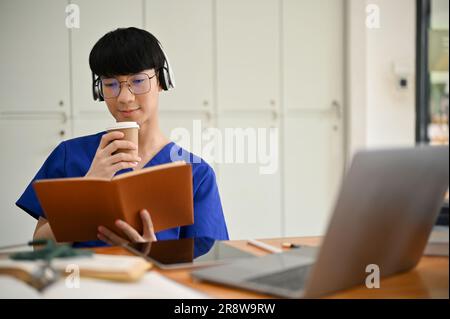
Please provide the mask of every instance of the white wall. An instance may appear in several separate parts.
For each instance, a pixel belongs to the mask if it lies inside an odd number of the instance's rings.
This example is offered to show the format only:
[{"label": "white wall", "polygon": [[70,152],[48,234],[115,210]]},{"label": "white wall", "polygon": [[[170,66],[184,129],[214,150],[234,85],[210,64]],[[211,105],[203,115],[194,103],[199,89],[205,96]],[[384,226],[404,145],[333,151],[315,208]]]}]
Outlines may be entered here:
[{"label": "white wall", "polygon": [[348,0],[346,9],[347,13],[346,36],[347,34],[347,53],[346,62],[347,84],[346,88],[347,104],[346,114],[347,126],[347,161],[350,161],[353,153],[358,149],[365,148],[367,137],[367,125],[366,121],[367,105],[367,87],[366,83],[367,73],[367,53],[365,20],[366,16],[365,10],[366,2],[359,0]]},{"label": "white wall", "polygon": [[[348,59],[347,63],[348,81],[348,87],[347,91],[349,104],[348,127],[348,147],[349,154],[353,154],[355,150],[368,147],[382,147],[414,145],[415,139],[415,16],[415,0],[372,0],[368,1],[354,0],[349,0],[347,10],[349,17],[347,33],[348,37]],[[377,30],[366,27],[366,7],[370,4],[378,5],[380,16],[380,26]],[[399,90],[397,86],[397,78],[393,71],[395,63],[407,70],[409,85],[407,90]]]}]

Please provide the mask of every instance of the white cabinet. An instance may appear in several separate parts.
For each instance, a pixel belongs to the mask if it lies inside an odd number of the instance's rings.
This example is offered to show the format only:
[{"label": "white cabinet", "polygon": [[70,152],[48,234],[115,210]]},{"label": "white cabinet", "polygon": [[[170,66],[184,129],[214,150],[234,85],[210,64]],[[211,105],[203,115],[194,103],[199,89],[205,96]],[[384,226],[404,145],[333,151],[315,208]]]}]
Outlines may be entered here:
[{"label": "white cabinet", "polygon": [[278,172],[271,175],[259,175],[255,165],[218,165],[219,183],[232,238],[320,235],[324,232],[343,170],[344,73],[343,1],[274,0],[258,1],[219,1],[216,8],[217,20],[217,92],[219,128],[223,131],[227,128],[246,128],[279,127],[279,154],[281,161]]},{"label": "white cabinet", "polygon": [[217,33],[217,92],[218,106],[221,111],[230,110],[265,110],[272,109],[275,104],[279,103],[280,72],[279,21],[279,0],[218,0],[216,5]]},{"label": "white cabinet", "polygon": [[61,112],[69,109],[69,70],[68,66],[69,48],[69,32],[64,23],[66,1],[54,0],[28,1],[24,0],[1,0],[0,5],[1,18],[0,23],[0,41],[1,45],[0,56],[0,89],[2,100],[0,106],[0,110],[15,112],[29,111],[33,112],[42,111],[56,111]]},{"label": "white cabinet", "polygon": [[89,119],[91,112],[103,114],[105,118],[108,118],[108,111],[105,103],[94,101],[92,95],[92,77],[89,65],[89,55],[91,50],[94,45],[103,35],[120,27],[143,27],[142,0],[130,0],[125,2],[120,0],[98,0],[94,1],[84,0],[77,0],[76,3],[79,7],[80,11],[80,28],[75,28],[71,29],[71,65],[74,117],[76,118],[80,116]]},{"label": "white cabinet", "polygon": [[284,160],[283,164],[284,170],[284,192],[283,196],[285,213],[284,223],[285,227],[285,236],[312,236],[323,235],[326,229],[330,211],[334,203],[335,196],[342,171],[340,166],[342,162],[340,144],[336,143],[334,135],[336,134],[332,126],[333,120],[331,116],[319,114],[302,115],[302,116],[287,118],[285,122],[284,135],[285,135]]},{"label": "white cabinet", "polygon": [[[198,156],[202,156],[201,144],[204,130],[213,125],[215,116],[213,63],[214,59],[213,42],[214,38],[213,19],[213,0],[167,0],[163,1],[155,0],[145,0],[145,28],[155,36],[161,43],[170,61],[174,74],[176,86],[174,90],[161,92],[159,105],[160,125],[166,135],[181,146]],[[209,163],[214,167],[214,163]]]},{"label": "white cabinet", "polygon": [[[106,33],[120,27],[137,26],[154,34],[162,43],[175,73],[176,89],[160,95],[160,124],[164,132],[182,146],[209,161],[215,169],[225,215],[231,238],[319,235],[323,233],[342,173],[344,160],[343,120],[345,116],[344,83],[344,0],[129,0],[76,0],[80,10],[80,29],[67,29],[64,22],[66,1],[52,0],[31,1],[17,0],[0,1],[0,39],[3,43],[0,58],[8,63],[0,63],[2,104],[0,110],[1,147],[9,155],[2,158],[1,168],[4,181],[12,181],[10,186],[2,183],[2,207],[6,217],[1,221],[14,226],[2,228],[0,243],[27,239],[35,224],[18,213],[13,204],[38,168],[60,140],[100,132],[114,120],[104,103],[92,100],[92,80],[88,60],[93,45]],[[270,142],[269,131],[278,129],[275,148],[276,168],[271,174],[261,174],[261,167],[267,166],[268,149],[258,150],[259,135],[256,141],[256,162],[248,163],[248,143],[242,154],[246,163],[239,163],[235,153],[230,164],[224,152],[240,152],[239,147],[226,148],[225,141],[217,147],[224,157],[217,162],[211,161],[203,152],[210,136],[204,134],[207,127],[217,127],[224,140],[227,130],[249,129],[255,133],[264,128],[266,147]],[[14,229],[28,229],[15,234]],[[185,139],[176,133],[185,132]]]},{"label": "white cabinet", "polygon": [[284,138],[284,214],[285,236],[323,235],[342,175],[344,162],[343,122],[344,114],[344,36],[344,18],[343,13],[344,9],[343,0],[284,0],[283,5],[283,63]]},{"label": "white cabinet", "polygon": [[332,100],[336,100],[342,103],[344,74],[343,69],[344,55],[343,18],[344,6],[342,0],[283,0],[283,66],[284,101],[287,109],[317,110],[328,110],[331,106]]},{"label": "white cabinet", "polygon": [[[232,153],[233,162],[218,164],[218,180],[231,239],[240,239],[254,237],[278,237],[282,235],[281,171],[280,164],[272,174],[261,174],[261,164],[258,146],[258,128],[268,133],[262,139],[269,139],[269,128],[278,126],[278,118],[280,87],[280,52],[279,41],[280,35],[279,0],[252,0],[248,1],[226,0],[218,0],[216,6],[217,32],[216,36],[217,50],[217,103],[219,128],[224,138],[227,130],[247,130],[248,135],[240,136],[246,140],[244,149],[240,149],[235,142],[231,148],[223,147],[224,157]],[[236,155],[238,151],[246,163],[240,163]],[[276,139],[276,146],[279,151],[279,139]],[[256,162],[248,157],[255,156]],[[251,136],[257,135],[256,139]]]},{"label": "white cabinet", "polygon": [[22,243],[32,239],[36,221],[18,208],[15,203],[44,161],[60,141],[71,136],[70,124],[68,120],[70,109],[69,31],[65,24],[65,8],[69,1],[49,0],[36,1],[12,0],[0,1],[0,41],[2,45],[0,52],[0,72],[2,76],[0,82],[0,93],[2,100],[0,107],[0,143],[2,150],[0,161],[0,174],[2,182],[0,208],[2,215],[1,220],[0,245]]},{"label": "white cabinet", "polygon": [[211,110],[213,103],[213,62],[214,58],[213,45],[213,13],[212,0],[166,0],[162,1],[156,0],[145,0],[145,28],[150,32],[160,41],[169,59],[175,75],[176,89],[169,92],[163,92],[160,97],[161,108],[178,110],[184,112],[191,110]]},{"label": "white cabinet", "polygon": [[[282,229],[281,185],[280,162],[279,157],[268,159],[267,155],[272,151],[275,155],[280,144],[278,139],[271,145],[276,149],[270,149],[270,130],[272,121],[270,117],[256,116],[250,112],[236,115],[222,116],[219,120],[219,128],[223,134],[222,145],[222,163],[218,165],[218,183],[221,194],[223,207],[231,239],[262,238],[280,237]],[[270,174],[262,174],[263,170],[271,168]],[[265,148],[257,148],[261,143],[265,144]],[[234,130],[234,134],[227,134],[230,130]],[[238,142],[239,138],[243,143]],[[250,142],[254,147],[249,146]]]},{"label": "white cabinet", "polygon": [[186,112],[179,111],[175,112],[171,111],[160,111],[160,126],[166,136],[170,138],[182,147],[193,152],[199,152],[195,155],[201,156],[201,147],[204,130],[210,127],[211,119],[204,114],[206,113],[199,111],[184,111]]},{"label": "white cabinet", "polygon": [[105,130],[108,127],[115,123],[115,120],[112,115],[108,114],[98,113],[84,113],[77,118],[72,120],[73,136],[76,137],[94,134],[98,133]]},{"label": "white cabinet", "polygon": [[19,243],[23,243],[32,239],[36,221],[14,205],[45,160],[53,150],[65,137],[61,132],[68,129],[61,116],[37,116],[0,116],[0,143],[2,150],[2,155],[0,159],[0,175],[2,180],[0,210],[2,212],[1,219],[0,244],[3,245]]}]

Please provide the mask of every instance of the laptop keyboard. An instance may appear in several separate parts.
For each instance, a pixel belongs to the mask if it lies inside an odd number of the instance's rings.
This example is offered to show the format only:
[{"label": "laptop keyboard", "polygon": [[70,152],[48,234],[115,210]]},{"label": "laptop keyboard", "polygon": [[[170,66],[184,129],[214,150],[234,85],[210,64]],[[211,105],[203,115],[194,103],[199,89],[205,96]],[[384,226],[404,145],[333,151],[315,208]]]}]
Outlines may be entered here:
[{"label": "laptop keyboard", "polygon": [[306,265],[294,268],[293,268],[280,272],[258,277],[246,280],[246,281],[250,283],[261,284],[267,286],[275,287],[288,290],[295,291],[302,289],[304,287],[308,273],[312,266],[313,265]]}]

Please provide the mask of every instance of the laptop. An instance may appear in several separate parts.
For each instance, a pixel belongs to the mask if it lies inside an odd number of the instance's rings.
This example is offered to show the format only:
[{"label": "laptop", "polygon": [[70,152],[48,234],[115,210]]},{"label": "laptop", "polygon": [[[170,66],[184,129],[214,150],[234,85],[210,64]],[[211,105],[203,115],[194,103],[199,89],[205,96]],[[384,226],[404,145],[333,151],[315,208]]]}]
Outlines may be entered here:
[{"label": "laptop", "polygon": [[198,270],[191,273],[194,278],[288,298],[315,298],[358,285],[365,285],[368,274],[367,269],[378,267],[380,277],[385,277],[398,273],[407,271],[415,267],[423,254],[427,241],[438,215],[449,185],[449,148],[438,146],[424,146],[422,147],[383,150],[360,151],[354,156],[352,164],[343,180],[325,236],[320,248],[302,248],[255,258],[241,260],[225,265]]}]

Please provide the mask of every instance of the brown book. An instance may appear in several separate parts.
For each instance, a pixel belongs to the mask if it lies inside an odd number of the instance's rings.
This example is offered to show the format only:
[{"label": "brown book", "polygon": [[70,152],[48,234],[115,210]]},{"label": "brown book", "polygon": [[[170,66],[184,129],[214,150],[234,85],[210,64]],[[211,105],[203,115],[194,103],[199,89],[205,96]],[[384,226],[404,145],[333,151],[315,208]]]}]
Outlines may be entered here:
[{"label": "brown book", "polygon": [[191,166],[183,162],[174,162],[130,172],[115,176],[111,180],[98,178],[64,178],[40,180],[34,182],[33,186],[57,241],[62,242],[67,242],[97,240],[97,228],[101,225],[106,227],[123,237],[128,238],[114,224],[117,219],[124,220],[142,234],[142,222],[138,211],[144,208],[148,210],[152,219],[155,232],[180,226],[194,224],[193,207],[192,172]]}]

